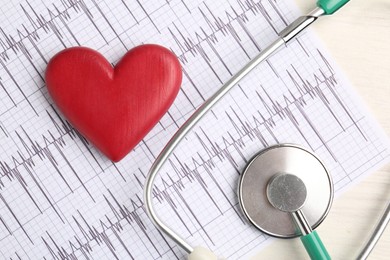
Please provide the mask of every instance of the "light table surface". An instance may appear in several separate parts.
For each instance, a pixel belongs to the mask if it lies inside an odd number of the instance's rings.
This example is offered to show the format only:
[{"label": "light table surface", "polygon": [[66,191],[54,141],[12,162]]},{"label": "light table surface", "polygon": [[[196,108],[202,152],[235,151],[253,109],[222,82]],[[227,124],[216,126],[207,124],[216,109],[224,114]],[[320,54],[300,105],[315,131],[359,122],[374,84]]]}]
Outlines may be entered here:
[{"label": "light table surface", "polygon": [[[323,18],[312,27],[317,35],[321,39],[374,116],[389,137],[390,135],[390,0],[352,0],[350,3],[332,17]],[[360,251],[364,246],[377,222],[381,216],[390,198],[390,164],[388,164],[345,192],[335,199],[329,215],[317,230],[333,259],[355,259]],[[304,259],[309,257],[299,239],[281,240],[279,239],[263,250],[253,259]],[[390,259],[390,225],[372,253],[368,259]],[[313,8],[313,1],[303,0],[296,0],[298,4],[305,13]]]}]

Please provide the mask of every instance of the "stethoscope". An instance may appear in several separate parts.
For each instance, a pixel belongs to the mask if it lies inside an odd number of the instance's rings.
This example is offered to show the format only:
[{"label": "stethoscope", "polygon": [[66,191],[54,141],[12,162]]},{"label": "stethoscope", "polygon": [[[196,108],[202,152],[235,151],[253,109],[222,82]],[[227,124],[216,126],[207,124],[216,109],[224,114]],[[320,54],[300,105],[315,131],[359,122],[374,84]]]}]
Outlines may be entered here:
[{"label": "stethoscope", "polygon": [[[284,238],[300,237],[307,251],[312,259],[330,259],[329,255],[315,230],[329,212],[333,199],[334,192],[331,177],[321,161],[314,154],[300,146],[289,144],[282,144],[275,146],[269,147],[257,154],[249,163],[241,176],[238,189],[239,201],[242,210],[247,219],[258,229],[272,236]],[[228,81],[192,115],[180,129],[174,135],[154,162],[147,176],[144,191],[145,206],[148,214],[154,225],[185,250],[189,254],[188,259],[193,260],[209,260],[217,258],[211,251],[203,247],[193,247],[160,220],[155,211],[153,204],[153,189],[154,181],[159,171],[175,148],[199,120],[233,87],[254,68],[280,48],[289,42],[321,16],[333,14],[350,0],[318,0],[316,8],[305,16],[301,16],[280,33],[280,37],[253,59]],[[361,253],[358,259],[365,259],[372,250],[390,219],[390,204],[368,243]]]},{"label": "stethoscope", "polygon": [[331,259],[318,234],[314,229],[322,222],[328,213],[332,204],[334,191],[331,177],[324,165],[314,154],[300,146],[289,144],[281,144],[266,148],[260,152],[248,163],[241,176],[238,188],[239,203],[246,218],[257,228],[270,236],[282,238],[291,238],[299,236],[307,251],[312,259]]}]

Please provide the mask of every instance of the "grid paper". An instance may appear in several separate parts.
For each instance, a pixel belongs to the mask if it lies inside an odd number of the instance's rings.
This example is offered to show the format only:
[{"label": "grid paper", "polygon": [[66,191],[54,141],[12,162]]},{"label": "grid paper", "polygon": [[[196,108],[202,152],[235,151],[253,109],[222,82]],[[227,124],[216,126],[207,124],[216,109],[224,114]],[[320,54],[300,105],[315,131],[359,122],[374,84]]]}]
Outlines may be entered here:
[{"label": "grid paper", "polygon": [[[276,38],[279,32],[299,15],[291,0],[240,0],[218,1],[181,0],[159,1],[119,1],[80,0],[44,1],[29,0],[18,3],[9,0],[0,7],[0,63],[0,250],[2,259],[185,259],[185,253],[153,227],[143,208],[142,191],[145,175],[158,154],[173,134],[197,108],[237,71]],[[242,259],[263,246],[268,237],[249,225],[241,214],[236,195],[237,181],[244,166],[253,155],[265,147],[279,143],[297,143],[315,152],[326,164],[332,175],[337,192],[389,161],[389,142],[359,102],[350,85],[316,38],[306,32],[255,69],[232,90],[205,116],[178,147],[157,178],[155,190],[156,209],[165,222],[194,245],[202,245],[229,259]],[[47,63],[53,55],[64,48],[81,45],[97,49],[114,65],[130,48],[145,43],[157,43],[171,49],[181,61],[183,72],[183,84],[178,96],[169,111],[139,145],[121,162],[113,164],[97,151],[67,122],[49,97],[44,82],[44,71]]]}]

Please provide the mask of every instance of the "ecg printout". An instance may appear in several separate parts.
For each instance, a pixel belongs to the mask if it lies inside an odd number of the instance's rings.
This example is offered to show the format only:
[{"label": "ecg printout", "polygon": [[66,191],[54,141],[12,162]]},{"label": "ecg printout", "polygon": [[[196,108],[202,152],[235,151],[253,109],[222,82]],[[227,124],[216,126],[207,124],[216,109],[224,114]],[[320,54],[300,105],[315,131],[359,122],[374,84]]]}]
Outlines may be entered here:
[{"label": "ecg printout", "polygon": [[[185,259],[185,253],[153,227],[143,208],[142,190],[145,177],[153,161],[176,130],[199,106],[240,68],[276,38],[278,33],[299,15],[291,0],[237,0],[221,1],[209,0],[123,1],[76,0],[44,1],[29,0],[25,1],[3,1],[0,10],[0,230],[0,259]],[[160,173],[154,192],[157,211],[165,221],[193,244],[205,246],[228,259],[241,259],[260,247],[269,238],[248,224],[240,212],[236,195],[237,180],[244,166],[255,153],[267,146],[283,142],[296,143],[316,152],[332,173],[336,191],[351,184],[362,175],[374,170],[389,160],[389,146],[386,138],[356,100],[354,93],[328,55],[310,33],[305,33],[258,67],[228,94],[193,130],[178,147]],[[170,110],[138,146],[121,162],[114,164],[99,153],[66,121],[48,96],[44,81],[44,70],[49,59],[60,50],[71,46],[84,45],[98,50],[114,65],[128,49],[143,43],[157,43],[171,49],[180,59],[183,69],[183,83],[180,93]]]}]

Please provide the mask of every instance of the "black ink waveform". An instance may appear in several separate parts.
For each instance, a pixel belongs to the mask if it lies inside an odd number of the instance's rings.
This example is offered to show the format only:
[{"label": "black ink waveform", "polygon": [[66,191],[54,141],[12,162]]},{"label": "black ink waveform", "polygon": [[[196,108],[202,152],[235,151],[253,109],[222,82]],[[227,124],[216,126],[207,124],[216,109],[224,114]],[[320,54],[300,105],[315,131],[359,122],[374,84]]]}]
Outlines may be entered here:
[{"label": "black ink waveform", "polygon": [[[81,145],[102,173],[106,170],[86,140],[50,105],[40,113],[31,100],[36,92],[25,89],[25,85],[21,84],[7,65],[15,59],[11,55],[22,55],[44,85],[43,71],[37,63],[47,64],[48,56],[38,45],[45,37],[51,37],[60,42],[60,49],[81,44],[79,37],[69,26],[69,22],[79,16],[86,17],[95,29],[95,33],[108,45],[111,41],[96,23],[97,19],[105,23],[126,50],[131,47],[105,14],[105,9],[96,1],[92,0],[89,5],[84,0],[62,0],[59,5],[54,4],[43,13],[37,12],[29,1],[20,7],[28,22],[17,30],[16,35],[10,35],[0,28],[0,46],[4,49],[0,53],[1,72],[6,74],[0,78],[0,86],[16,108],[19,104],[13,97],[9,89],[15,87],[23,97],[37,117],[47,117],[47,128],[40,133],[40,139],[33,139],[23,125],[10,134],[0,122],[1,133],[7,138],[15,137],[15,142],[20,145],[20,150],[8,158],[0,157],[0,192],[16,181],[27,195],[39,214],[45,214],[45,210],[40,204],[48,204],[62,223],[72,223],[81,235],[71,234],[65,244],[57,242],[50,231],[43,232],[39,241],[33,239],[6,197],[0,194],[0,202],[5,205],[18,227],[11,227],[7,220],[0,216],[1,223],[12,237],[15,229],[20,229],[32,244],[43,242],[52,259],[79,259],[78,254],[89,260],[95,245],[107,248],[114,258],[119,260],[120,256],[113,240],[118,241],[128,258],[135,259],[134,255],[127,242],[122,239],[121,233],[132,228],[141,230],[141,237],[150,244],[157,257],[163,256],[164,252],[155,245],[156,237],[152,236],[144,217],[145,213],[140,195],[136,195],[125,202],[121,201],[108,189],[99,194],[104,197],[107,211],[103,213],[98,224],[89,223],[81,209],[72,215],[72,219],[65,219],[56,201],[46,192],[51,188],[42,186],[35,169],[39,162],[46,162],[58,180],[66,188],[65,192],[71,194],[77,189],[81,189],[87,194],[92,204],[98,200],[88,187],[65,153],[72,141]],[[302,131],[302,124],[309,125],[314,134],[335,160],[337,159],[321,133],[309,118],[305,110],[308,103],[315,101],[323,105],[331,114],[341,131],[346,131],[347,127],[333,111],[329,100],[334,99],[355,128],[365,137],[363,132],[336,92],[337,82],[333,69],[322,53],[317,52],[327,70],[317,70],[308,77],[301,75],[293,64],[287,70],[292,88],[283,95],[283,100],[274,100],[266,89],[260,84],[255,92],[245,96],[255,95],[262,110],[244,120],[233,107],[225,111],[228,121],[227,131],[217,140],[210,139],[206,129],[200,126],[194,130],[194,142],[198,142],[203,149],[198,151],[187,161],[182,160],[175,152],[169,161],[169,166],[172,170],[167,177],[160,177],[162,185],[154,187],[154,196],[160,204],[168,205],[182,227],[192,236],[195,232],[187,222],[188,217],[181,213],[179,205],[184,205],[192,220],[197,232],[202,232],[212,245],[216,243],[183,195],[187,184],[196,184],[220,215],[225,214],[220,202],[215,200],[209,190],[210,185],[216,186],[225,201],[241,220],[235,202],[230,200],[227,191],[223,189],[213,174],[218,162],[227,162],[240,174],[239,161],[248,161],[243,152],[245,147],[255,142],[261,147],[280,142],[275,130],[280,122],[286,122],[299,133],[309,147],[314,148]],[[214,69],[218,61],[230,76],[234,73],[216,47],[219,41],[232,41],[239,45],[247,60],[252,58],[244,46],[239,32],[243,32],[259,53],[263,49],[246,25],[251,22],[250,17],[263,17],[276,36],[279,29],[269,12],[275,12],[282,24],[287,25],[287,20],[280,12],[277,1],[269,0],[265,1],[237,0],[237,7],[225,11],[223,17],[216,16],[205,1],[197,10],[190,10],[184,0],[180,1],[186,8],[189,13],[199,12],[199,17],[208,27],[200,28],[191,35],[184,35],[175,21],[168,28],[162,28],[153,21],[152,13],[136,0],[144,15],[139,19],[124,0],[119,8],[127,11],[138,26],[143,21],[149,21],[160,35],[164,33],[170,37],[175,45],[170,49],[179,50],[176,54],[182,62],[184,74],[188,81],[188,86],[183,86],[182,91],[187,102],[195,108],[199,106],[187,92],[191,86],[203,101],[210,95],[203,92],[196,84],[190,66],[189,56],[202,59],[221,84],[226,80]],[[114,164],[111,164],[123,181],[134,180],[142,190],[147,166],[141,170],[139,175],[128,176]],[[171,251],[176,258],[180,258],[177,252],[159,232],[158,237]],[[60,166],[60,162],[77,181],[71,183]],[[45,203],[40,203],[32,192],[31,186],[37,187],[34,192],[39,192]],[[200,169],[204,170],[213,183],[208,185]],[[275,78],[280,77],[268,60],[268,64],[275,73]],[[170,5],[172,1],[167,1],[161,4]],[[11,108],[3,113],[13,113]],[[304,118],[304,122],[299,121],[297,117]],[[93,15],[93,8],[99,16]],[[70,36],[71,44],[65,33]],[[232,153],[241,155],[236,158]],[[5,78],[9,84],[5,85]]]}]

